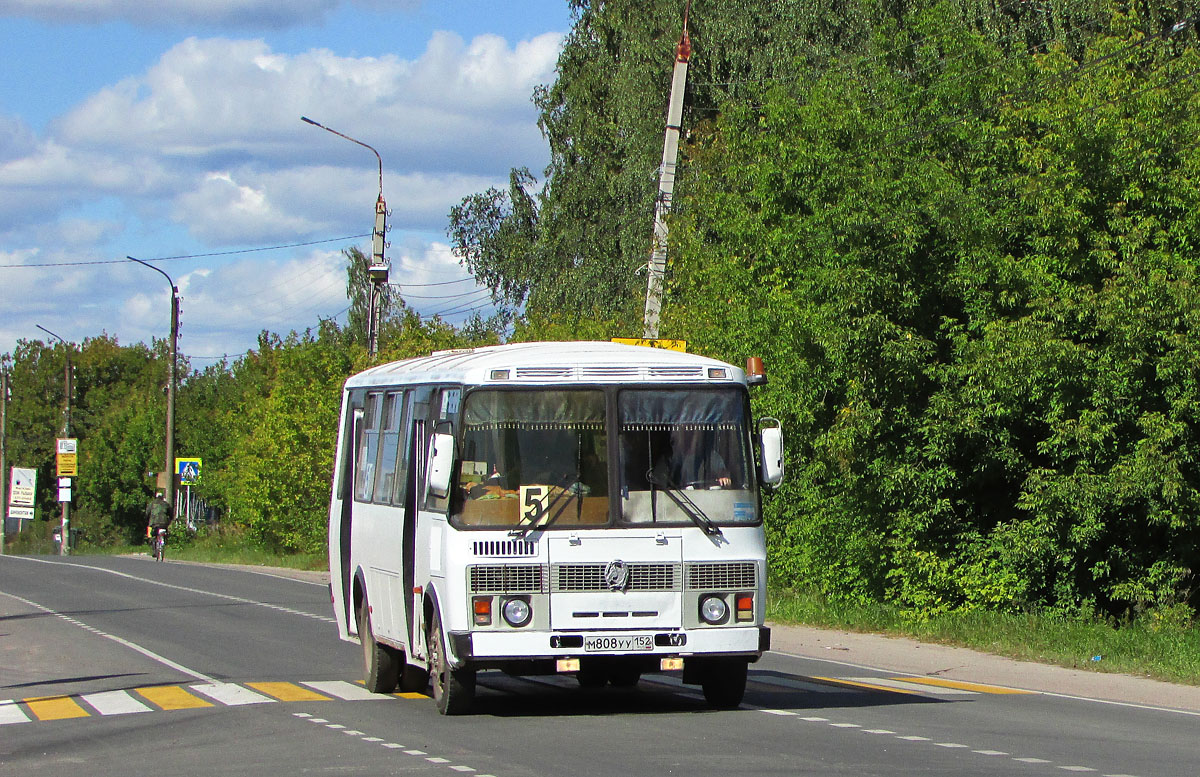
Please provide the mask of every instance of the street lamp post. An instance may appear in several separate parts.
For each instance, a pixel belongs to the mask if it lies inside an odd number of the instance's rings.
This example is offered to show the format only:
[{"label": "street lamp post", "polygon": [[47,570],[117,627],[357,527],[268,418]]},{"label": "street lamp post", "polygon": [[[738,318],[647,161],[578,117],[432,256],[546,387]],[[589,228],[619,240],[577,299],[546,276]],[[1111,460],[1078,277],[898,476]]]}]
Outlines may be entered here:
[{"label": "street lamp post", "polygon": [[377,354],[381,312],[379,310],[383,287],[387,284],[390,267],[385,258],[386,210],[382,182],[383,170],[381,157],[376,149],[368,144],[323,125],[307,117],[301,116],[302,121],[369,149],[377,157],[379,168],[379,190],[377,199],[371,263],[368,268],[368,273],[371,283],[368,317],[368,350],[370,358]]},{"label": "street lamp post", "polygon": [[167,280],[171,289],[171,325],[169,377],[167,395],[164,472],[166,476],[165,500],[170,507],[172,521],[175,513],[175,474],[174,467],[175,445],[174,439],[175,415],[175,397],[177,378],[177,345],[179,325],[179,303],[178,288],[168,274],[156,266],[127,255],[127,259],[148,267],[163,275]]},{"label": "street lamp post", "polygon": [[9,395],[9,380],[10,358],[7,353],[0,357],[0,556],[5,553],[5,534],[7,526],[8,510],[8,475],[6,459],[6,444],[7,410]]},{"label": "street lamp post", "polygon": [[[70,346],[63,338],[40,325],[34,324],[37,328],[52,336],[64,345],[65,353],[64,388],[64,420],[62,434],[63,438],[70,438],[70,429],[72,381],[72,373],[70,359]],[[61,499],[60,492],[60,502],[62,511],[61,528],[60,555],[69,555],[70,536],[69,532],[70,522],[70,501]]]}]

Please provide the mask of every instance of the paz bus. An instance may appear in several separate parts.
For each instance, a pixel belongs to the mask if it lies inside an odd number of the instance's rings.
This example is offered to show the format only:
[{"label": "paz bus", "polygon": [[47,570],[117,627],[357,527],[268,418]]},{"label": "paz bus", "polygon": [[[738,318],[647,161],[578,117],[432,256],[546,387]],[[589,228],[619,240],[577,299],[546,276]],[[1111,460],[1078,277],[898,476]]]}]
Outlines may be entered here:
[{"label": "paz bus", "polygon": [[752,373],[713,359],[668,350],[602,342],[515,344],[449,351],[377,366],[349,378],[344,388],[329,518],[331,593],[340,637],[362,645],[364,684],[374,692],[431,690],[440,712],[454,715],[471,709],[478,671],[500,669],[515,675],[569,673],[584,687],[633,686],[645,672],[681,672],[682,683],[700,685],[710,706],[736,708],[744,696],[748,665],[769,648],[770,633],[764,622],[766,566],[759,492],[783,479],[782,433],[775,419],[751,420],[748,386],[766,382],[760,366]]}]

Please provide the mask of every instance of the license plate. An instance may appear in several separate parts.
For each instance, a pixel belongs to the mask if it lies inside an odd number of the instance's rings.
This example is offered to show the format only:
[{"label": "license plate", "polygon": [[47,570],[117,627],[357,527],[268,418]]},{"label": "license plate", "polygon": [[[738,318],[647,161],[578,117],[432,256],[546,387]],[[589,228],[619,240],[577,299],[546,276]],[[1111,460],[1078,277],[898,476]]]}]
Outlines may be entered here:
[{"label": "license plate", "polygon": [[584,641],[584,652],[615,652],[638,651],[648,651],[654,649],[653,635],[627,635],[625,636],[600,636],[586,637]]}]

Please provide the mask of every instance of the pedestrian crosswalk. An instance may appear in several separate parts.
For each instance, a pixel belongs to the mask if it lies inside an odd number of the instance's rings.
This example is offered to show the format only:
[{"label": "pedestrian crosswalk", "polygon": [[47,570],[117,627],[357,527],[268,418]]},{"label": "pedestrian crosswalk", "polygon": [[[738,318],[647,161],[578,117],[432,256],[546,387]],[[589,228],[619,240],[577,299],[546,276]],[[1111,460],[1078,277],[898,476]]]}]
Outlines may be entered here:
[{"label": "pedestrian crosswalk", "polygon": [[[421,693],[374,694],[354,682],[325,681],[303,681],[217,682],[151,686],[84,694],[26,698],[15,700],[0,700],[0,726],[38,721],[64,720],[100,716],[116,716],[149,712],[283,703],[337,701],[372,701],[425,698]],[[946,699],[984,694],[1016,694],[1028,692],[1008,688],[927,677],[801,677],[770,672],[751,672],[750,687],[817,694],[885,692]],[[679,678],[669,675],[647,675],[645,682],[685,689]],[[559,676],[542,680],[566,688],[578,686],[571,676]]]},{"label": "pedestrian crosswalk", "polygon": [[274,681],[238,683],[224,682],[152,686],[85,694],[27,698],[16,700],[0,700],[0,725],[100,716],[124,715],[163,710],[194,709],[288,702],[397,700],[398,695],[372,694],[360,685],[342,681],[280,682]]}]

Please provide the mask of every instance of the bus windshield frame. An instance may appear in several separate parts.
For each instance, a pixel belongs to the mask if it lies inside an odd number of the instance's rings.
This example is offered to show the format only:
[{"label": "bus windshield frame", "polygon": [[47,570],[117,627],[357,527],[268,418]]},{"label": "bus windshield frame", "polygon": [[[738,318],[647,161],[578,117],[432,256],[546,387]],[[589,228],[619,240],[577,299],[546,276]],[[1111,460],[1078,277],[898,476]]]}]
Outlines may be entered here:
[{"label": "bus windshield frame", "polygon": [[[457,451],[449,519],[457,529],[516,531],[688,525],[756,526],[761,524],[758,487],[750,431],[749,399],[744,386],[622,385],[616,386],[480,386],[465,393],[456,431]],[[726,451],[685,478],[684,450]],[[656,468],[647,466],[657,453]]]}]

